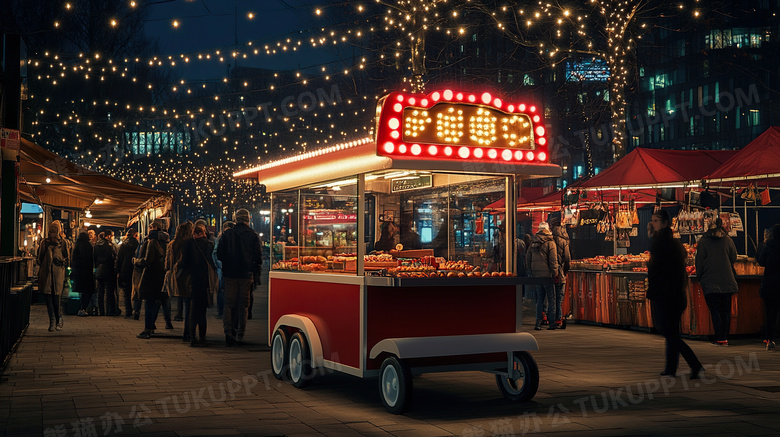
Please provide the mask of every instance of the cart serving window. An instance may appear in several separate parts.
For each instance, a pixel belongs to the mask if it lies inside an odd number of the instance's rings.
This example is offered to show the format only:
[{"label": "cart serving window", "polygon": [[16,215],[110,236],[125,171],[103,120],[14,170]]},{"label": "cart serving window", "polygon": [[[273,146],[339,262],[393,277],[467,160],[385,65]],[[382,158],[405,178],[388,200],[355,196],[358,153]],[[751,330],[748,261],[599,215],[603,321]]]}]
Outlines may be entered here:
[{"label": "cart serving window", "polygon": [[408,405],[412,373],[452,370],[483,370],[495,373],[501,393],[514,400],[531,399],[538,385],[538,369],[527,351],[538,349],[534,337],[521,331],[521,285],[529,279],[514,277],[515,210],[502,216],[488,214],[484,207],[502,198],[513,205],[522,179],[560,176],[560,167],[549,163],[545,128],[536,107],[523,102],[506,102],[488,93],[476,94],[444,90],[426,94],[391,93],[378,101],[375,136],[272,162],[237,173],[234,177],[255,178],[271,192],[272,254],[269,288],[269,338],[275,375],[302,387],[317,368],[334,369],[360,377],[379,376],[381,400],[388,411],[400,414]]}]

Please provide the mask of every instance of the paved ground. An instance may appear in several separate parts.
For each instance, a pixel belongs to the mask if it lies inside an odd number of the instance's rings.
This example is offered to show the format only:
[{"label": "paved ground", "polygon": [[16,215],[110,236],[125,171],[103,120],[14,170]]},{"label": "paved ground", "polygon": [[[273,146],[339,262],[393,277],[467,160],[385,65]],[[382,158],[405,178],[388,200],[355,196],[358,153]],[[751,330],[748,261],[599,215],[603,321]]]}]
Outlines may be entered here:
[{"label": "paved ground", "polygon": [[704,341],[689,341],[707,369],[703,380],[689,381],[684,374],[675,379],[661,378],[663,338],[648,333],[574,324],[564,331],[533,331],[542,349],[534,354],[542,375],[539,392],[532,402],[514,403],[501,398],[492,375],[476,372],[429,374],[414,378],[415,392],[411,411],[403,416],[390,415],[381,407],[375,382],[338,374],[321,375],[302,391],[271,377],[264,316],[264,300],[261,294],[246,338],[252,343],[239,348],[226,348],[219,320],[209,313],[209,347],[192,349],[177,336],[183,323],[175,323],[177,331],[164,331],[148,341],[135,338],[143,323],[122,317],[66,317],[64,331],[48,333],[44,305],[33,305],[30,328],[0,380],[0,435],[19,436],[143,435],[148,436],[293,436],[316,435],[343,436],[372,435],[415,436],[567,435],[590,436],[619,435],[780,435],[780,354],[764,351],[760,339],[736,339],[730,347],[715,347]]}]

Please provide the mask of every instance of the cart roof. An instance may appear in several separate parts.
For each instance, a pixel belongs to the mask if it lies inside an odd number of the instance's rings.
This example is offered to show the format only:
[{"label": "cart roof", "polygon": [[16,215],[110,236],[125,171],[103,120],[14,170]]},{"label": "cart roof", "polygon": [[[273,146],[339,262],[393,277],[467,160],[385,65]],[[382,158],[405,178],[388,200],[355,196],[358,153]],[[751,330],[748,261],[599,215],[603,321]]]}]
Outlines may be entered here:
[{"label": "cart roof", "polygon": [[366,139],[351,142],[273,162],[235,173],[233,177],[243,179],[257,179],[269,192],[295,188],[360,174],[384,170],[419,170],[455,173],[466,173],[488,175],[515,175],[524,179],[550,177],[557,177],[561,175],[561,169],[559,165],[542,163],[488,163],[478,160],[457,158],[446,160],[440,158],[434,159],[378,156],[376,143],[367,137]]}]

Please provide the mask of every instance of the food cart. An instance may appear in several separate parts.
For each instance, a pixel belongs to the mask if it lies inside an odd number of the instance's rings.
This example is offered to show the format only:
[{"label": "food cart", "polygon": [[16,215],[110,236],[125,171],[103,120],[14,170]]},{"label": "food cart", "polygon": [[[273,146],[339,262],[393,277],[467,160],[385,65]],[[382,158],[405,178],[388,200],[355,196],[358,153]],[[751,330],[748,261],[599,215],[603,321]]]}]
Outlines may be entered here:
[{"label": "food cart", "polygon": [[[488,93],[476,94],[443,90],[424,95],[394,92],[378,100],[375,136],[273,162],[237,173],[234,177],[258,179],[271,194],[272,241],[281,241],[272,255],[269,285],[269,342],[274,376],[289,379],[295,387],[303,387],[319,369],[329,369],[360,377],[378,377],[381,402],[390,413],[400,414],[410,405],[413,374],[461,370],[480,370],[494,373],[502,395],[517,402],[532,399],[539,385],[538,368],[529,352],[539,348],[533,336],[521,331],[521,278],[514,277],[514,213],[506,214],[502,220],[481,209],[501,197],[516,199],[516,186],[522,179],[559,176],[561,168],[548,162],[545,129],[537,107],[518,102],[505,102]],[[372,251],[375,240],[392,238],[395,250]],[[498,263],[490,257],[495,252],[502,255]],[[291,236],[276,238],[282,230]]]}]

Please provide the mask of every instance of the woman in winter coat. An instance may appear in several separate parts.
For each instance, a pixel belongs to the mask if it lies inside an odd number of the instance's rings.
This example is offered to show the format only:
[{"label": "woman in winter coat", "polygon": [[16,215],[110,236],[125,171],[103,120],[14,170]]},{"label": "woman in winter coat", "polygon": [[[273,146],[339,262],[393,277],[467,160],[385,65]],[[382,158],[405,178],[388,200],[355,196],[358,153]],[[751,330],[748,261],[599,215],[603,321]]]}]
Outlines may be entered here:
[{"label": "woman in winter coat", "polygon": [[[209,291],[208,287],[209,281],[208,268],[216,269],[211,254],[213,250],[213,244],[207,239],[205,226],[197,225],[193,231],[192,238],[187,240],[184,247],[179,268],[183,269],[190,278],[191,291],[190,304],[190,330],[191,346],[201,346],[206,344],[206,311],[209,304]],[[198,336],[196,341],[196,328]]]},{"label": "woman in winter coat", "polygon": [[[536,319],[535,330],[541,330],[545,302],[548,301],[548,305],[550,309],[554,308],[555,302],[555,291],[553,279],[558,273],[557,250],[548,222],[540,222],[537,234],[533,239],[526,255],[526,263],[527,271],[531,277],[542,277],[550,279],[550,283],[536,285]],[[548,329],[555,329],[553,322]]]},{"label": "woman in winter coat", "polygon": [[733,265],[737,258],[737,251],[734,243],[723,228],[721,219],[717,218],[710,229],[706,232],[698,242],[695,260],[696,271],[711,315],[715,336],[713,344],[723,346],[728,346],[727,336],[730,329],[732,297],[738,290],[738,285],[734,273]]},{"label": "woman in winter coat", "polygon": [[71,255],[71,278],[74,284],[74,291],[80,294],[80,308],[78,312],[78,316],[88,316],[87,309],[95,292],[95,280],[93,270],[94,266],[93,261],[93,247],[86,232],[83,231],[78,234]]},{"label": "woman in winter coat", "polygon": [[143,269],[138,290],[140,299],[145,300],[145,329],[137,335],[138,338],[149,339],[154,331],[155,323],[162,299],[167,297],[163,289],[165,277],[165,260],[166,246],[169,239],[168,234],[162,230],[163,225],[162,220],[155,219],[150,226],[150,230],[140,250],[140,258],[137,262]]},{"label": "woman in winter coat", "polygon": [[165,260],[166,276],[168,279],[170,298],[176,297],[178,301],[176,317],[173,319],[179,321],[184,320],[183,341],[189,341],[190,337],[190,318],[188,317],[190,309],[190,297],[191,293],[189,275],[180,273],[180,264],[183,251],[187,241],[192,238],[192,232],[193,226],[192,222],[188,221],[178,226],[173,240],[167,247],[167,251]]},{"label": "woman in winter coat", "polygon": [[760,295],[764,302],[766,318],[765,327],[766,332],[765,337],[766,349],[769,351],[774,351],[776,347],[774,339],[775,333],[775,329],[778,323],[778,314],[780,311],[780,224],[775,224],[771,229],[768,235],[765,236],[765,242],[762,249],[759,254],[758,261],[759,265],[764,266],[765,269],[760,290]]},{"label": "woman in winter coat", "polygon": [[60,297],[63,291],[66,272],[70,257],[65,241],[61,238],[62,230],[60,221],[53,221],[49,228],[48,236],[40,245],[37,260],[39,267],[38,279],[39,283],[38,291],[45,297],[49,319],[49,332],[62,329],[63,321],[60,309]]}]

